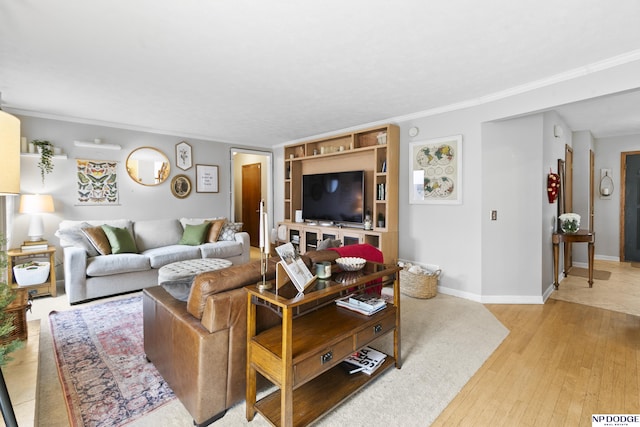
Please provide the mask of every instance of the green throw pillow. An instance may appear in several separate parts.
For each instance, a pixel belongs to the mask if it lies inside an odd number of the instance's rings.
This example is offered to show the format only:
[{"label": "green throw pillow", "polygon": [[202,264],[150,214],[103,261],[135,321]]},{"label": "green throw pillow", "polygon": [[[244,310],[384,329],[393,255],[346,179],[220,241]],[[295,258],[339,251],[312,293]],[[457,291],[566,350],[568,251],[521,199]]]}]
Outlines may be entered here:
[{"label": "green throw pillow", "polygon": [[124,253],[137,253],[137,247],[128,229],[124,228],[113,227],[105,224],[102,228],[111,246],[111,253],[115,254]]},{"label": "green throw pillow", "polygon": [[204,241],[208,231],[211,223],[207,221],[199,225],[194,225],[186,224],[183,234],[179,244],[196,246],[202,244]]}]

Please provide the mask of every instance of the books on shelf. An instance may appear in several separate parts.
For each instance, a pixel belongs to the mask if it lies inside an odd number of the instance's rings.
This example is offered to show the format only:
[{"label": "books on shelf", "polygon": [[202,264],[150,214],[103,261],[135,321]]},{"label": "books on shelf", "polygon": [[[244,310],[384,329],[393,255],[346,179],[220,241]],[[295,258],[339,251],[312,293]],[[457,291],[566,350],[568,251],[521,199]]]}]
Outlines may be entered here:
[{"label": "books on shelf", "polygon": [[349,298],[349,303],[354,305],[360,307],[364,308],[368,310],[374,310],[386,306],[386,300],[379,296],[371,294],[363,293],[358,294],[352,294]]},{"label": "books on shelf", "polygon": [[22,247],[21,245],[21,250],[24,251],[37,251],[44,250],[48,249],[48,243],[45,239],[41,241],[24,241]]},{"label": "books on shelf", "polygon": [[309,286],[317,276],[312,275],[304,262],[297,254],[291,242],[278,246],[275,249],[278,254],[282,259],[279,263],[284,269],[294,285],[299,292],[304,292],[305,288]]},{"label": "books on shelf", "polygon": [[346,360],[342,360],[344,361],[340,362],[340,366],[349,374],[360,372],[364,370],[364,367],[357,365]]},{"label": "books on shelf", "polygon": [[386,358],[386,354],[367,346],[356,352],[344,360],[346,362],[362,368],[361,372],[370,375],[378,369],[384,362]]},{"label": "books on shelf", "polygon": [[379,301],[382,301],[371,305],[363,301],[353,302],[351,300],[355,295],[351,295],[335,300],[336,304],[340,307],[346,308],[361,314],[367,315],[371,315],[386,308],[386,301],[380,298]]}]

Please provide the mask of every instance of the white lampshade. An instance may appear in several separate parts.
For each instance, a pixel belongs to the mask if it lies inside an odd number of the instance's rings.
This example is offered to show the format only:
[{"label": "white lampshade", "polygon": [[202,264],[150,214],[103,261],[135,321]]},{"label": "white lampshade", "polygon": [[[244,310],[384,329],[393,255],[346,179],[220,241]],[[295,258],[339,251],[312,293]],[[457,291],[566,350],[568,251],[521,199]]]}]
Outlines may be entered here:
[{"label": "white lampshade", "polygon": [[33,195],[22,195],[20,201],[19,213],[33,214],[48,213],[54,213],[54,206],[53,199],[51,195],[44,195],[37,194]]},{"label": "white lampshade", "polygon": [[54,205],[52,195],[22,195],[20,201],[19,213],[31,214],[31,218],[28,233],[29,239],[32,241],[37,241],[41,240],[44,234],[44,225],[40,213],[54,213]]},{"label": "white lampshade", "polygon": [[17,195],[20,191],[20,121],[15,117],[1,110],[0,111],[0,169],[2,172],[2,178],[0,181],[0,195]]}]

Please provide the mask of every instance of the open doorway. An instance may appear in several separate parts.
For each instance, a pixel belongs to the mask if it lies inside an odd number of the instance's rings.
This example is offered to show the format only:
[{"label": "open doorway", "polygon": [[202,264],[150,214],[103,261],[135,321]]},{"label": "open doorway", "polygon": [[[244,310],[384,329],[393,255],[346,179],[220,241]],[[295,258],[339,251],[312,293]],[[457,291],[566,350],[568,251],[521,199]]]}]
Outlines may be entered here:
[{"label": "open doorway", "polygon": [[[231,169],[232,173],[231,184],[231,211],[235,222],[243,222],[243,230],[249,233],[252,246],[259,246],[259,229],[258,212],[260,200],[264,200],[266,209],[269,214],[269,220],[273,222],[273,213],[272,152],[265,151],[231,148]],[[269,223],[270,228],[274,227]]]}]

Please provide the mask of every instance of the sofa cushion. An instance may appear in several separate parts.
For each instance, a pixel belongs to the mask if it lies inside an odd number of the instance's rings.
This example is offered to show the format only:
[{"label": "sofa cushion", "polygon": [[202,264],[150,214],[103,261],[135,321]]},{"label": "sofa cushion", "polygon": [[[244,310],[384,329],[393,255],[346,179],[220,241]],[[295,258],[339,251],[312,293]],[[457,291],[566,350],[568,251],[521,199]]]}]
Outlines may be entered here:
[{"label": "sofa cushion", "polygon": [[180,240],[179,244],[195,246],[199,245],[203,243],[211,225],[211,222],[206,221],[199,225],[195,225],[187,224],[184,229],[182,237]]},{"label": "sofa cushion", "polygon": [[159,268],[169,263],[191,259],[200,258],[201,256],[200,248],[196,246],[180,245],[170,245],[163,247],[155,248],[144,251],[142,254],[149,258],[150,264],[152,268]]},{"label": "sofa cushion", "polygon": [[107,255],[111,254],[111,247],[108,239],[102,227],[100,226],[96,226],[94,227],[88,227],[80,229],[87,238],[95,248],[100,255]]},{"label": "sofa cushion", "polygon": [[140,254],[125,253],[123,254],[113,254],[88,258],[86,272],[88,276],[109,276],[115,274],[132,272],[149,270],[151,268],[148,257]]},{"label": "sofa cushion", "polygon": [[202,258],[228,258],[241,255],[243,250],[243,246],[240,242],[233,240],[235,241],[219,241],[215,243],[205,243],[199,246]]},{"label": "sofa cushion", "polygon": [[163,219],[161,220],[147,220],[135,221],[133,226],[136,245],[140,252],[155,248],[178,244],[183,232],[183,228],[177,219]]},{"label": "sofa cushion", "polygon": [[197,218],[189,218],[183,217],[179,219],[179,221],[184,229],[187,224],[192,225],[197,225],[201,224],[206,221],[211,221],[219,219],[226,219],[227,218],[221,217]]},{"label": "sofa cushion", "polygon": [[209,242],[212,243],[218,241],[219,236],[223,226],[227,220],[225,218],[210,220],[211,225],[205,242]]},{"label": "sofa cushion", "polygon": [[85,250],[90,257],[99,255],[99,253],[95,247],[80,229],[93,227],[89,223],[83,222],[81,223],[72,225],[67,228],[63,228],[59,229],[55,232],[55,236],[59,238],[61,246],[74,246]]},{"label": "sofa cushion", "polygon": [[222,227],[220,234],[218,238],[219,241],[231,241],[235,240],[235,233],[242,231],[243,223],[241,222],[232,222],[226,221]]},{"label": "sofa cushion", "polygon": [[133,238],[128,229],[124,228],[113,227],[108,225],[103,225],[102,228],[103,229],[111,247],[112,254],[129,253],[137,253],[138,251]]}]

